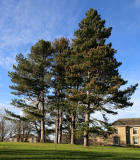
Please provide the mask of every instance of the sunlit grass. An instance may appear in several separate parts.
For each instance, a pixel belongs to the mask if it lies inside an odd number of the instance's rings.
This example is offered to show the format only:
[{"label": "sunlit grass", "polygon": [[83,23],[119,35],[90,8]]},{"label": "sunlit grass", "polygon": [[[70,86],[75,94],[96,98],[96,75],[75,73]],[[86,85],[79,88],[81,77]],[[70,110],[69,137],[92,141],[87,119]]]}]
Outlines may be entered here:
[{"label": "sunlit grass", "polygon": [[110,146],[110,147],[99,146],[85,147],[78,145],[60,144],[56,146],[56,151],[55,149],[55,145],[53,144],[30,143],[0,143],[0,160],[11,160],[9,159],[18,160],[50,160],[48,159],[53,160],[53,159],[58,160],[134,160],[140,160],[140,149],[138,148],[137,148],[114,147]]}]

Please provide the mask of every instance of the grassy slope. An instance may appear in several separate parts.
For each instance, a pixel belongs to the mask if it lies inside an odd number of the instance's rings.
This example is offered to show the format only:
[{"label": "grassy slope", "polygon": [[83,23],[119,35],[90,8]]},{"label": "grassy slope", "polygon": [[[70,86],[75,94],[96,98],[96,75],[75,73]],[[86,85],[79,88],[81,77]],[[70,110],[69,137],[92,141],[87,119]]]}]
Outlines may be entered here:
[{"label": "grassy slope", "polygon": [[0,143],[0,160],[12,160],[10,159],[17,160],[65,160],[140,160],[140,149],[138,148],[132,148],[112,147],[102,147],[98,146],[94,147],[88,147],[86,148],[82,146],[70,145],[66,145],[68,144],[63,145],[61,144],[56,146],[56,152],[54,149],[54,144],[45,144],[18,143]]}]

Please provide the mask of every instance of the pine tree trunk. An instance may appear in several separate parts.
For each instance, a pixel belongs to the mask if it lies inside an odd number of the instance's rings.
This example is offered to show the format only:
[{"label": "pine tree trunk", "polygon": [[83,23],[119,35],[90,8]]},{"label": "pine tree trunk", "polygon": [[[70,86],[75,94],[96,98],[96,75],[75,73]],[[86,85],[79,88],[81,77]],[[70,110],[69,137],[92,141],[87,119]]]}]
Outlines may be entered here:
[{"label": "pine tree trunk", "polygon": [[21,138],[22,135],[21,126],[21,121],[19,121],[19,122],[18,126],[19,124],[18,129],[18,142],[22,142],[21,141],[22,136]]},{"label": "pine tree trunk", "polygon": [[45,137],[44,132],[45,134],[44,130],[45,132],[44,122],[44,118],[41,118],[41,136],[40,141],[41,143],[45,143]]},{"label": "pine tree trunk", "polygon": [[62,123],[63,119],[62,115],[63,117],[62,110],[60,110],[60,116],[59,125],[60,123],[59,128],[59,143],[63,142],[62,141]]},{"label": "pine tree trunk", "polygon": [[[86,107],[85,120],[86,128],[88,128],[89,126],[89,115],[90,117],[89,112],[90,105],[89,100],[89,91],[87,91],[87,99],[88,103]],[[88,146],[88,133],[87,129],[85,129],[84,132],[84,146]],[[88,80],[90,80],[90,73],[88,70]]]},{"label": "pine tree trunk", "polygon": [[59,110],[57,110],[56,121],[55,135],[55,143],[58,144],[58,140],[59,130]]},{"label": "pine tree trunk", "polygon": [[71,144],[74,144],[74,135],[75,121],[75,117],[73,112],[71,115],[71,121],[72,119],[71,126]]},{"label": "pine tree trunk", "polygon": [[45,133],[44,135],[45,131],[45,129],[44,125],[45,127],[44,122],[44,118],[41,118],[41,136],[40,141],[41,143],[45,143]]},{"label": "pine tree trunk", "polygon": [[[85,128],[84,133],[84,146],[88,146],[88,132]],[[89,112],[85,113],[85,122],[87,125],[88,127],[89,125],[89,113],[87,113]]]},{"label": "pine tree trunk", "polygon": [[41,119],[41,136],[40,141],[41,143],[45,143],[45,126],[44,113],[45,115],[44,111],[45,113],[44,108],[44,94],[42,91],[42,96],[41,109],[42,116]]},{"label": "pine tree trunk", "polygon": [[22,142],[24,142],[24,138],[25,130],[25,125],[23,121],[23,132],[22,130],[23,133],[22,138]]}]

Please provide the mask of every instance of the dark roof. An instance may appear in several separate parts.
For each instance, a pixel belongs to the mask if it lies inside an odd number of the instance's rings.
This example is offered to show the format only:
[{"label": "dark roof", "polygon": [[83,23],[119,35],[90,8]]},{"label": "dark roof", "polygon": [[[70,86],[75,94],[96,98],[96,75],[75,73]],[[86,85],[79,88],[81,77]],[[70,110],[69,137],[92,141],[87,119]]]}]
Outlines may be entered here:
[{"label": "dark roof", "polygon": [[[24,138],[36,138],[36,136],[32,134],[26,135],[25,133]],[[11,137],[9,138],[19,138],[19,134],[17,134]],[[23,138],[23,134],[21,134],[20,137]]]},{"label": "dark roof", "polygon": [[140,118],[126,118],[122,119],[119,119],[111,124],[114,126],[125,126],[123,125],[127,126],[125,125],[132,126],[140,126]]}]

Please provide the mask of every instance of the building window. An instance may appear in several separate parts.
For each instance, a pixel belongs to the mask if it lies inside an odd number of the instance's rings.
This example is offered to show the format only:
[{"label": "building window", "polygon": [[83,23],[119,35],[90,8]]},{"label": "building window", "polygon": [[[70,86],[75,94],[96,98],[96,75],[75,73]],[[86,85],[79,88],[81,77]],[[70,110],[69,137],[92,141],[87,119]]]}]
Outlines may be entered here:
[{"label": "building window", "polygon": [[115,129],[115,134],[118,134],[118,129]]},{"label": "building window", "polygon": [[136,137],[133,138],[133,143],[136,144],[138,144],[138,138]]},{"label": "building window", "polygon": [[133,134],[137,134],[138,131],[137,128],[133,128]]},{"label": "building window", "polygon": [[119,137],[116,136],[112,139],[114,139],[114,145],[119,145],[119,139],[120,141]]}]

